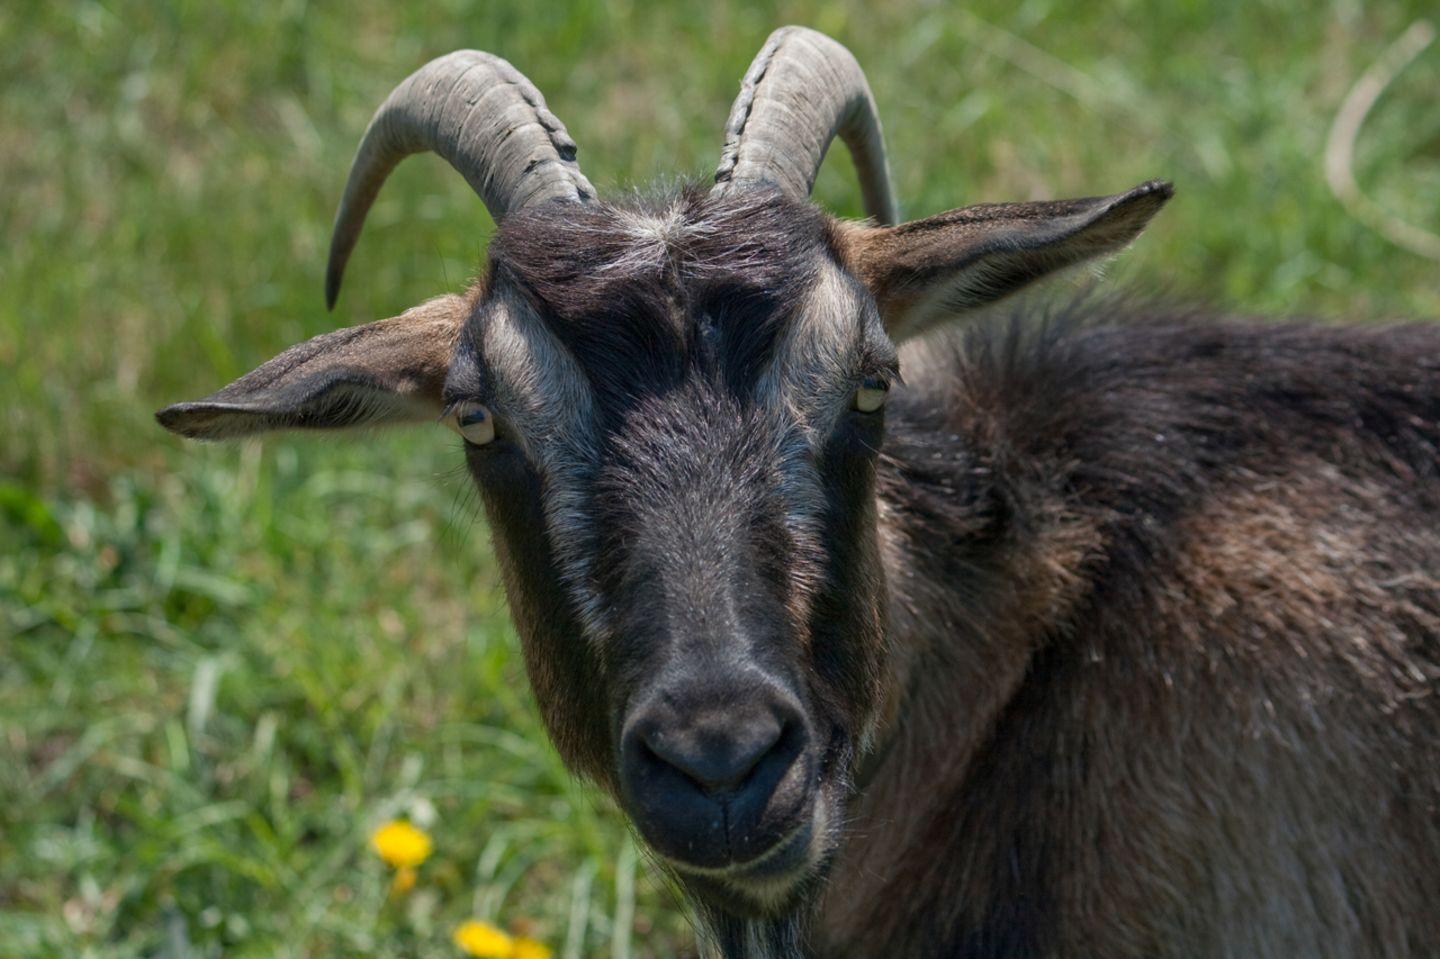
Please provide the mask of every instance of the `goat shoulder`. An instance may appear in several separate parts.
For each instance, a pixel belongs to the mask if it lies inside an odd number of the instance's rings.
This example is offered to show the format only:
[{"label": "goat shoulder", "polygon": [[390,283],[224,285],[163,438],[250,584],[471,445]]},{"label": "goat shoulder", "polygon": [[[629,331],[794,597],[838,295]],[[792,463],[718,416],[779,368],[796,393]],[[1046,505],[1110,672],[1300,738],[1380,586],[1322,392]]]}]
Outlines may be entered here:
[{"label": "goat shoulder", "polygon": [[993,323],[911,352],[905,395],[892,406],[880,494],[895,653],[893,724],[872,766],[826,905],[826,954],[990,955],[1416,955],[1440,937],[1440,924],[1423,920],[1440,889],[1388,864],[1440,852],[1440,761],[1433,735],[1440,713],[1430,692],[1440,667],[1440,330],[1198,323],[1180,314],[1117,324],[1067,317],[1044,324]]}]

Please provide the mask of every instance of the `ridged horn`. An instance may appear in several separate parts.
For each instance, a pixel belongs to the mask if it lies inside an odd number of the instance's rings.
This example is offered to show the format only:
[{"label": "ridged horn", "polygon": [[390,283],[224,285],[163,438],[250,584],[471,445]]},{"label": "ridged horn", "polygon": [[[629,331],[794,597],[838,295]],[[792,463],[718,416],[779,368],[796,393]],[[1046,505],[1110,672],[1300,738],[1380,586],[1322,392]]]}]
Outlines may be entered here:
[{"label": "ridged horn", "polygon": [[793,196],[807,199],[830,142],[838,135],[851,153],[860,182],[866,213],[882,224],[896,223],[897,215],[877,110],[863,71],[847,48],[824,35],[804,27],[787,26],[772,33],[745,75],[727,123],[721,161],[715,175],[714,191],[723,194],[752,181],[772,181]]},{"label": "ridged horn", "polygon": [[482,51],[460,50],[431,61],[413,73],[392,92],[373,117],[358,148],[335,220],[326,278],[327,306],[333,307],[346,264],[361,231],[367,213],[387,176],[406,155],[429,151],[439,154],[464,176],[497,221],[510,212],[547,200],[587,202],[595,192],[575,162],[576,146],[563,125],[547,108],[539,90],[507,61]]}]

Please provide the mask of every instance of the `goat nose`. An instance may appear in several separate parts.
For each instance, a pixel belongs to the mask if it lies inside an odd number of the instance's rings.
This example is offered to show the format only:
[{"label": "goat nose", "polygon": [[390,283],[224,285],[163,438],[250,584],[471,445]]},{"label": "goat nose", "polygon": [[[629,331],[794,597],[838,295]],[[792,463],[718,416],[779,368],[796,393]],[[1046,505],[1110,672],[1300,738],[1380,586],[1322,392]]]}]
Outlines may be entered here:
[{"label": "goat nose", "polygon": [[703,791],[712,794],[734,791],[746,781],[757,765],[777,748],[785,731],[785,718],[768,709],[738,716],[712,713],[704,714],[688,724],[677,727],[656,725],[644,732],[643,744],[654,757],[678,770]]},{"label": "goat nose", "polygon": [[811,808],[815,762],[808,723],[799,701],[780,683],[750,675],[718,681],[669,685],[652,690],[631,711],[621,731],[620,776],[623,803],[649,844],[673,861],[709,868],[752,861],[795,832]]},{"label": "goat nose", "polygon": [[799,705],[781,688],[764,683],[744,689],[669,690],[653,695],[631,714],[621,739],[627,770],[636,780],[676,777],[702,795],[741,794],[750,787],[769,788],[766,784],[752,781],[765,769],[781,774],[804,747],[806,737]]}]

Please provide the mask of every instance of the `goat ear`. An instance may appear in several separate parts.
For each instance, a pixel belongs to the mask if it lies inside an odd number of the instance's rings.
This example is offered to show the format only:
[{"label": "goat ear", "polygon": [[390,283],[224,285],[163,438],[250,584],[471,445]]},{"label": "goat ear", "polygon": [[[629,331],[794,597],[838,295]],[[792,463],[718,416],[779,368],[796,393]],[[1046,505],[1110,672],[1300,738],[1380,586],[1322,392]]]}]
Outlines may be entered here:
[{"label": "goat ear", "polygon": [[197,401],[174,404],[157,412],[156,418],[163,427],[186,437],[211,440],[234,438],[272,430],[299,428],[333,428],[434,419],[441,415],[441,392],[458,335],[473,303],[466,296],[450,295],[425,302],[394,318],[323,334],[291,348],[217,392]]},{"label": "goat ear", "polygon": [[1170,184],[1153,180],[1120,195],[1057,201],[976,205],[890,227],[847,227],[840,234],[841,254],[850,270],[869,287],[876,299],[888,333],[897,341],[921,334],[961,312],[993,302],[1058,269],[1117,251],[1135,238],[1174,191]]}]

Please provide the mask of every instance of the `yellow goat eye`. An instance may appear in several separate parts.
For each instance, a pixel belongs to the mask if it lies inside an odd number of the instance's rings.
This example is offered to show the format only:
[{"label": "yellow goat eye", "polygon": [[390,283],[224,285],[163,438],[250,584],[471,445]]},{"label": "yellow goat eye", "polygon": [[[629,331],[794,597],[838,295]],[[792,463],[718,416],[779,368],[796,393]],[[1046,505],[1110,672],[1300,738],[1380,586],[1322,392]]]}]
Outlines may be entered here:
[{"label": "yellow goat eye", "polygon": [[891,384],[879,376],[871,376],[864,379],[854,395],[852,407],[859,412],[870,413],[878,410],[885,404]]},{"label": "yellow goat eye", "polygon": [[467,401],[456,405],[446,418],[446,424],[468,442],[474,445],[485,445],[495,440],[495,429],[494,418],[490,411],[482,404]]}]

